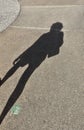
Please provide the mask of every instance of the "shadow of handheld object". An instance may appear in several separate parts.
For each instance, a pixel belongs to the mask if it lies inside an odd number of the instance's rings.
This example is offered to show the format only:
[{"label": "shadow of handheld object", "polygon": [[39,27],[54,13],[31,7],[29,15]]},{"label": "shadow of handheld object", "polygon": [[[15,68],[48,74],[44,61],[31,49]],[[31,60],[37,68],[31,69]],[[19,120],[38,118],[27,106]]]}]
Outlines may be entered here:
[{"label": "shadow of handheld object", "polygon": [[58,22],[56,23],[55,23],[51,26],[50,31],[44,34],[30,47],[17,58],[15,60],[13,63],[13,67],[8,71],[1,81],[1,85],[9,78],[14,74],[19,67],[23,67],[28,64],[28,66],[22,75],[16,86],[16,87],[13,92],[10,96],[1,114],[0,119],[0,125],[1,123],[9,111],[21,94],[24,88],[27,81],[32,74],[35,70],[45,59],[47,57],[49,58],[55,55],[59,54],[60,47],[62,46],[63,42],[63,37],[64,35],[62,31],[61,30],[63,27],[62,23]]},{"label": "shadow of handheld object", "polygon": [[48,58],[49,57],[51,57],[55,55],[59,54],[60,49],[61,45],[62,47],[64,34],[61,30],[63,27],[62,23],[58,22],[56,23],[54,23],[51,27],[50,31],[53,36],[51,38],[53,39],[49,42],[51,42],[51,46],[53,46],[49,48]]}]

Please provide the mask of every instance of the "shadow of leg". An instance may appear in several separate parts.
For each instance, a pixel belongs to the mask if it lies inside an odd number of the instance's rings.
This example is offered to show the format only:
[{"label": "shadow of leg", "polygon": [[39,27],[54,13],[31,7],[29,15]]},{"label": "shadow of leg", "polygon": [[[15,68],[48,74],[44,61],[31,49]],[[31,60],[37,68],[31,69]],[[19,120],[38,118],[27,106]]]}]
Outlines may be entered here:
[{"label": "shadow of leg", "polygon": [[19,67],[19,64],[17,64],[13,66],[6,74],[2,80],[0,78],[0,86],[8,79],[12,76]]},{"label": "shadow of leg", "polygon": [[19,97],[21,94],[23,90],[28,79],[31,75],[35,69],[33,66],[33,69],[30,65],[24,72],[21,77],[15,89],[8,100],[6,105],[5,105],[4,109],[1,114],[0,119],[0,124],[1,124],[3,120],[13,105]]}]

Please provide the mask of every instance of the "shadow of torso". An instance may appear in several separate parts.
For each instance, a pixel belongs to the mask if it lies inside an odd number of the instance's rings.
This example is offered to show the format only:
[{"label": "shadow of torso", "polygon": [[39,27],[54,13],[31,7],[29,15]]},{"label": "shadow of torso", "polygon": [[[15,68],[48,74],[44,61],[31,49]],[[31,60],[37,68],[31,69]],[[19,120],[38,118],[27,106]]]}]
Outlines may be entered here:
[{"label": "shadow of torso", "polygon": [[51,31],[49,32],[44,34],[30,47],[24,52],[19,56],[19,59],[17,63],[20,63],[18,64],[22,67],[26,65],[27,64],[34,66],[34,67],[38,67],[42,62],[43,61],[45,60],[46,56],[48,56],[48,58],[58,54],[59,53],[59,49],[60,47],[63,43],[63,32],[59,31]]}]

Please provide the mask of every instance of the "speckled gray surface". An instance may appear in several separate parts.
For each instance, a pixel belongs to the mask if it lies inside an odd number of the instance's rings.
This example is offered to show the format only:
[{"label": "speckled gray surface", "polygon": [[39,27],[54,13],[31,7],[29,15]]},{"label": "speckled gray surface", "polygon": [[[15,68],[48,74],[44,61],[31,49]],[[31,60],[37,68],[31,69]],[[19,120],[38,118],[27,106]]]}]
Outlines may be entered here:
[{"label": "speckled gray surface", "polygon": [[[25,86],[24,90],[14,105],[19,105],[21,108],[20,114],[16,115],[12,114],[11,111],[8,112],[1,125],[0,130],[84,130],[84,22],[83,24],[84,18],[84,0],[70,0],[72,1],[64,0],[42,0],[19,0],[20,4],[22,5],[20,14],[16,21],[8,28],[4,32],[0,33],[0,77],[3,78],[4,76],[12,66],[12,62],[23,52],[33,44],[40,36],[49,30],[44,28],[50,28],[51,24],[58,21],[58,20],[63,23],[64,40],[64,44],[60,49],[59,55],[48,58],[36,69],[27,82]],[[27,66],[18,69],[14,74],[14,75],[9,78],[0,88],[0,112],[1,114],[10,96],[14,90],[20,78]],[[49,6],[49,2],[50,3],[55,6]],[[31,6],[29,5],[39,5],[43,6]],[[57,5],[58,2],[61,6]],[[43,4],[48,6],[44,6]]]},{"label": "speckled gray surface", "polygon": [[20,9],[20,5],[17,0],[0,0],[0,32],[1,32],[7,28],[16,18],[19,13]]}]

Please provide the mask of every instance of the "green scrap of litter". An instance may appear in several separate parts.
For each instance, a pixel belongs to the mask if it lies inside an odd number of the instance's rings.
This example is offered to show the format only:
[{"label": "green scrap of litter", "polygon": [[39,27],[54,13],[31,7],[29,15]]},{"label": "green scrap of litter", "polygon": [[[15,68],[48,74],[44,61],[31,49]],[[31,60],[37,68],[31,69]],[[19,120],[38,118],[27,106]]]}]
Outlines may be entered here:
[{"label": "green scrap of litter", "polygon": [[18,105],[14,105],[11,109],[12,114],[17,115],[20,113],[21,107]]}]

